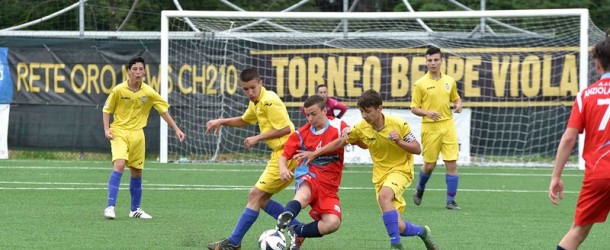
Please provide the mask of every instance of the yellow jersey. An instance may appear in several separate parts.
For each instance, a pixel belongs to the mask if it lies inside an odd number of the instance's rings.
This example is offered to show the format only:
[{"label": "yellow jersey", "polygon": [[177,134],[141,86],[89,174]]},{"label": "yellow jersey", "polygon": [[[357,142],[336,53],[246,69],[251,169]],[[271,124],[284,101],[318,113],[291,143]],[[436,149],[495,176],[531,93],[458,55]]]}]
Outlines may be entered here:
[{"label": "yellow jersey", "polygon": [[356,124],[351,130],[347,143],[353,143],[360,140],[367,145],[373,162],[373,175],[372,180],[374,184],[384,180],[385,176],[389,173],[394,172],[402,172],[413,178],[413,171],[414,159],[413,155],[402,148],[389,138],[390,131],[396,131],[402,139],[411,132],[410,126],[402,119],[396,116],[384,114],[384,127],[379,131],[375,130],[370,124],[363,120]]},{"label": "yellow jersey", "polygon": [[129,89],[127,81],[126,81],[116,86],[115,86],[106,101],[103,110],[104,113],[113,114],[113,123],[109,126],[113,129],[134,130],[143,129],[147,124],[149,114],[152,107],[154,107],[160,115],[165,113],[169,108],[169,104],[152,88],[146,84],[142,83],[140,90],[134,92],[130,89]]},{"label": "yellow jersey", "polygon": [[[429,72],[425,74],[425,75],[416,81],[413,87],[412,92],[411,108],[416,108],[418,107],[427,110],[435,111],[440,113],[441,117],[438,121],[442,121],[452,119],[453,115],[451,110],[450,103],[460,98],[457,89],[456,81],[450,76],[441,73],[441,78],[437,80],[433,79]],[[422,122],[435,122],[434,120],[424,115]]]},{"label": "yellow jersey", "polygon": [[[275,92],[268,91],[263,87],[261,87],[261,91],[257,100],[249,102],[247,110],[244,113],[241,118],[246,122],[250,124],[254,124],[258,123],[260,132],[262,134],[274,130],[279,130],[289,126],[291,133],[295,131],[294,125],[289,118],[288,112],[286,106]],[[278,138],[266,139],[265,142],[271,150],[281,150],[288,139],[290,134],[290,133]]]}]

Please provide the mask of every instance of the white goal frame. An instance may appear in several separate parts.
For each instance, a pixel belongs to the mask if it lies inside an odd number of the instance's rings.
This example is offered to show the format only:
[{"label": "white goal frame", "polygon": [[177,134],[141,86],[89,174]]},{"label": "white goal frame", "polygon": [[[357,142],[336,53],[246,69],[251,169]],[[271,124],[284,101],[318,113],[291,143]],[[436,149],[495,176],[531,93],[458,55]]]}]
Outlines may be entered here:
[{"label": "white goal frame", "polygon": [[[168,65],[169,47],[169,18],[187,18],[202,17],[211,18],[216,17],[240,19],[246,18],[264,21],[269,18],[280,19],[295,19],[299,20],[312,19],[331,19],[364,20],[403,19],[437,19],[463,17],[472,18],[519,17],[580,16],[579,77],[579,89],[582,90],[589,85],[588,76],[589,57],[588,48],[589,11],[585,9],[538,9],[534,10],[495,10],[473,11],[401,12],[368,12],[350,13],[342,12],[249,12],[227,11],[161,11],[161,38],[160,95],[167,100],[168,96]],[[168,163],[168,127],[166,122],[161,119],[160,138],[160,163]],[[584,144],[584,137],[580,134],[578,146],[579,157],[578,162],[578,167],[584,170],[584,160],[580,157]],[[180,34],[172,34],[172,37],[183,35],[188,35],[181,31]],[[193,31],[192,38],[197,31]]]}]

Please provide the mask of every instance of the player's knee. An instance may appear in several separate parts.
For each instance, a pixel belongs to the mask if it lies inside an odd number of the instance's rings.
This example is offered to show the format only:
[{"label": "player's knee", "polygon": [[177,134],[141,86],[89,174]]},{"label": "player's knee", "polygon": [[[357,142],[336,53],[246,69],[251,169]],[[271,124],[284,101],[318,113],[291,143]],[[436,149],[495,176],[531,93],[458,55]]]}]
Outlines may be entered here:
[{"label": "player's knee", "polygon": [[379,192],[378,199],[380,204],[391,202],[394,198],[394,193],[392,189],[385,187]]},{"label": "player's knee", "polygon": [[270,200],[271,194],[269,194],[255,187],[254,187],[250,190],[248,198],[249,203],[265,203],[265,204]]},{"label": "player's knee", "polygon": [[124,171],[125,165],[125,160],[115,160],[113,163],[113,168],[114,170],[122,173]]},{"label": "player's knee", "polygon": [[320,230],[320,233],[325,235],[328,234],[332,233],[338,230],[341,224],[341,220],[337,217],[329,217],[324,220],[324,229]]}]

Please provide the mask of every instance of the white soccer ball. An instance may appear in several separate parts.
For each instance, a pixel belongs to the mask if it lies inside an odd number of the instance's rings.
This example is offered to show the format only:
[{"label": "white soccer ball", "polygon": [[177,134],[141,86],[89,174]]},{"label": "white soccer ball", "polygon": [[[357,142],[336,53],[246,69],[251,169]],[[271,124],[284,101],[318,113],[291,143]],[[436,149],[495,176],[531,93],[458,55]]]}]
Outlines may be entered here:
[{"label": "white soccer ball", "polygon": [[263,232],[259,238],[259,246],[261,250],[285,250],[286,248],[286,241],[285,237],[283,233],[275,229],[271,229]]}]

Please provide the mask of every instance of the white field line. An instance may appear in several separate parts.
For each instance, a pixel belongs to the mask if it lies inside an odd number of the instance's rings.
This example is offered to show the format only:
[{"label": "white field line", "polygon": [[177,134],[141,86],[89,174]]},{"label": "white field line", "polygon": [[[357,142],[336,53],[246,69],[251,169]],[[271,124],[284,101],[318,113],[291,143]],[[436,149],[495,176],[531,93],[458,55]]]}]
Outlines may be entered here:
[{"label": "white field line", "polygon": [[[8,181],[0,181],[0,190],[77,190],[107,190],[107,183],[89,183],[67,182],[30,182]],[[230,185],[210,185],[188,184],[158,184],[147,183],[143,186],[147,190],[178,191],[229,191],[250,190],[252,186]],[[528,190],[506,189],[459,189],[460,192],[491,192],[514,193],[547,193],[547,190]],[[373,187],[348,187],[342,186],[341,190],[373,190]],[[430,188],[425,191],[434,191],[445,192],[447,189],[430,189]],[[564,193],[580,193],[577,191],[564,191]],[[128,184],[122,184],[122,188],[128,188]],[[286,189],[294,189],[292,186]]]},{"label": "white field line", "polygon": [[[146,171],[164,171],[203,172],[254,172],[261,173],[265,167],[254,169],[238,169],[216,168],[200,168],[196,169],[192,168],[145,168]],[[78,166],[74,167],[54,166],[0,166],[0,170],[7,169],[37,169],[60,170],[72,171],[73,170],[106,170],[110,171],[111,167],[88,167]],[[505,173],[483,172],[471,172],[459,173],[460,176],[506,176],[529,177],[550,177],[552,169],[544,169],[549,173]],[[346,174],[371,174],[370,170],[363,171],[361,170],[351,170],[349,168],[343,172]],[[567,170],[561,177],[583,177],[582,171],[580,171],[576,174],[569,174]],[[444,173],[444,170],[437,171],[437,173]]]}]

